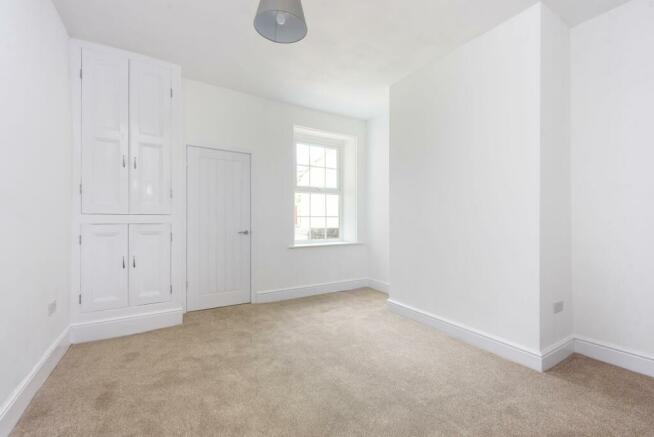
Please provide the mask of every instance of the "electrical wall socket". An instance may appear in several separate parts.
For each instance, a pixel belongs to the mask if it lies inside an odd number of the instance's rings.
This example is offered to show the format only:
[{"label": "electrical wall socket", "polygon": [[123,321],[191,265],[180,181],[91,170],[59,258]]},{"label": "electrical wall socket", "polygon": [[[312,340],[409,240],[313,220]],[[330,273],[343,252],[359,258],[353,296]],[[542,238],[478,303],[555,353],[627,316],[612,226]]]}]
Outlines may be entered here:
[{"label": "electrical wall socket", "polygon": [[50,302],[48,306],[48,315],[51,316],[56,310],[57,302],[58,301],[54,300]]},{"label": "electrical wall socket", "polygon": [[564,301],[557,301],[559,302],[555,302],[553,306],[553,310],[555,314],[558,313],[562,312],[564,308]]}]

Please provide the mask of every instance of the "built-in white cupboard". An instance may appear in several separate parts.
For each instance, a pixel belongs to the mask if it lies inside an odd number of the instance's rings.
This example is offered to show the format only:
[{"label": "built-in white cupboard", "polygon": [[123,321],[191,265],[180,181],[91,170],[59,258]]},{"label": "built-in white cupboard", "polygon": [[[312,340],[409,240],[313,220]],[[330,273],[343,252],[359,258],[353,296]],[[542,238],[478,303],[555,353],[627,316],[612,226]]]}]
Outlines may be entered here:
[{"label": "built-in white cupboard", "polygon": [[181,323],[186,303],[186,150],[182,142],[181,103],[181,70],[179,66],[136,53],[75,39],[70,42],[70,62],[73,123],[73,229],[71,275],[71,341],[76,342],[126,335]]},{"label": "built-in white cupboard", "polygon": [[82,228],[80,241],[81,249],[81,292],[79,301],[84,312],[99,311],[131,306],[157,303],[168,301],[172,293],[171,272],[171,233],[169,224],[84,224]]},{"label": "built-in white cupboard", "polygon": [[122,53],[97,49],[82,48],[81,53],[81,182],[80,187],[82,214],[170,214],[172,189],[171,181],[172,81],[172,71],[169,65],[150,60],[132,59]]}]

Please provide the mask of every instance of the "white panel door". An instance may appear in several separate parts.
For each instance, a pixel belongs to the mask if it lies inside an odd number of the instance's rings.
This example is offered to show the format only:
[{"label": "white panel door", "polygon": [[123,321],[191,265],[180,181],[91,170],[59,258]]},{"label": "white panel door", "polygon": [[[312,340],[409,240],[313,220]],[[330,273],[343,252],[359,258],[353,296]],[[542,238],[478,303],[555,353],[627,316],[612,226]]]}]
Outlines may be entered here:
[{"label": "white panel door", "polygon": [[172,293],[171,282],[171,229],[169,224],[129,224],[129,250],[130,254],[129,263],[130,270],[129,278],[130,305],[140,305],[168,301]]},{"label": "white panel door", "polygon": [[128,171],[127,167],[128,149],[128,59],[111,53],[82,49],[82,84],[81,121],[82,143],[81,157],[82,161],[82,213],[96,213],[119,214],[128,212]]},{"label": "white panel door", "polygon": [[89,312],[125,307],[128,305],[128,270],[127,266],[128,242],[127,225],[123,224],[83,224],[81,231],[81,279],[82,311]]},{"label": "white panel door", "polygon": [[145,61],[130,60],[129,76],[130,86],[129,108],[130,112],[130,214],[169,214],[171,202],[171,157],[172,117],[171,68],[162,65]]},{"label": "white panel door", "polygon": [[187,255],[188,269],[188,310],[195,310],[250,302],[250,158],[247,154],[227,152],[195,147],[188,147],[188,251]]}]

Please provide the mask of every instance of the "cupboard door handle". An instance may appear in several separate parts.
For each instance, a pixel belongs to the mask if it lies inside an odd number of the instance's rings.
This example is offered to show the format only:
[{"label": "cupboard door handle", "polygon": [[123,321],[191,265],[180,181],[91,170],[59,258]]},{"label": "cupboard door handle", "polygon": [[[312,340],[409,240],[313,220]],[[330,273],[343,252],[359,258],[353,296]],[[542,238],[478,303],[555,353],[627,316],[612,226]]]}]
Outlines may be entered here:
[{"label": "cupboard door handle", "polygon": [[138,158],[134,157],[133,162],[133,168],[136,169],[137,169],[137,159]]},{"label": "cupboard door handle", "polygon": [[134,255],[133,258],[133,268],[136,268],[135,257]]},{"label": "cupboard door handle", "polygon": [[125,258],[123,255],[122,260],[122,267],[124,270],[126,266],[125,262]]},{"label": "cupboard door handle", "polygon": [[122,158],[122,167],[125,168],[126,166],[126,157],[123,153]]}]

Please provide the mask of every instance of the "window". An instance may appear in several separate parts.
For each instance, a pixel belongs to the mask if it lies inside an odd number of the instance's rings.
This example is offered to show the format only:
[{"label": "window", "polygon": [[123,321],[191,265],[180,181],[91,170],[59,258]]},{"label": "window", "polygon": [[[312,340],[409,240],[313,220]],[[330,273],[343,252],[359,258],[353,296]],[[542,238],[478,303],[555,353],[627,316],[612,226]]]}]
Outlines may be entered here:
[{"label": "window", "polygon": [[294,196],[292,217],[289,210],[289,230],[292,220],[293,230],[287,235],[294,240],[291,247],[306,247],[336,244],[358,244],[357,235],[358,222],[357,217],[357,137],[343,134],[323,131],[307,127],[294,126],[294,140],[293,147],[294,159],[293,176],[295,181],[294,190],[289,196]]},{"label": "window", "polygon": [[314,144],[318,141],[305,141],[297,140],[296,145],[296,163],[295,216],[295,243],[307,244],[342,240],[341,218],[342,214],[341,147],[322,144]]}]

